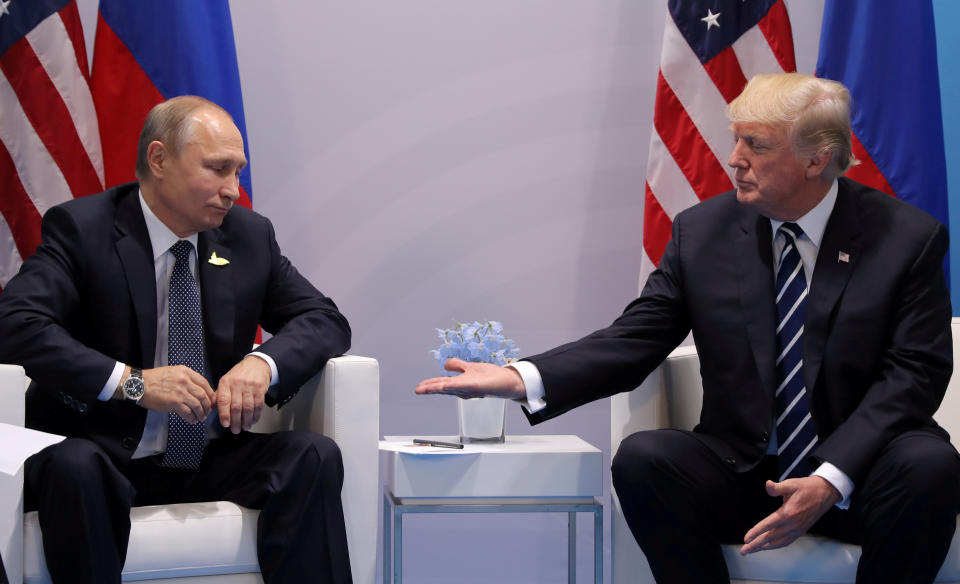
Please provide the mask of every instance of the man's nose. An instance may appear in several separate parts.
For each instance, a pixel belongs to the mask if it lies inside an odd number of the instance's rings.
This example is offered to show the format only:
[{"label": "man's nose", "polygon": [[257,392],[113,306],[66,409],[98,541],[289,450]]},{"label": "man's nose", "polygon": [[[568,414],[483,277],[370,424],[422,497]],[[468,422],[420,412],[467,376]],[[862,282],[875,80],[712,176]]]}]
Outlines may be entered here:
[{"label": "man's nose", "polygon": [[741,148],[741,143],[739,140],[735,145],[728,160],[728,166],[735,168],[743,168],[747,167],[745,158],[742,155]]},{"label": "man's nose", "polygon": [[237,201],[239,198],[239,176],[234,176],[229,178],[224,186],[220,191],[221,196],[228,198],[232,203]]}]

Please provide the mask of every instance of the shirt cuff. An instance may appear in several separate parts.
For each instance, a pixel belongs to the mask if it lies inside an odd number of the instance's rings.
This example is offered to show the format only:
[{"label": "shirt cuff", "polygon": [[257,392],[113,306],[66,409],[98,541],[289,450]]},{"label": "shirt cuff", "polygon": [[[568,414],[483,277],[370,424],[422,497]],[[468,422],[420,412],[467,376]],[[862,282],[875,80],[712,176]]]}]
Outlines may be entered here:
[{"label": "shirt cuff", "polygon": [[115,365],[114,369],[97,398],[99,401],[107,401],[111,399],[115,393],[118,386],[123,375],[126,365],[118,361]]},{"label": "shirt cuff", "polygon": [[276,364],[272,357],[264,353],[257,351],[252,352],[247,355],[253,355],[258,357],[264,360],[269,366],[271,370],[271,379],[269,385],[272,387],[278,383],[278,372]]},{"label": "shirt cuff", "polygon": [[524,404],[530,414],[535,413],[545,408],[547,404],[544,399],[545,392],[541,376],[538,370],[534,364],[528,361],[517,361],[505,366],[514,369],[519,373],[523,381],[526,392],[526,403]]},{"label": "shirt cuff", "polygon": [[851,479],[841,470],[831,463],[824,462],[813,472],[812,476],[820,476],[829,482],[841,494],[842,500],[836,504],[836,507],[843,509],[848,509],[850,504],[850,497],[855,487]]}]

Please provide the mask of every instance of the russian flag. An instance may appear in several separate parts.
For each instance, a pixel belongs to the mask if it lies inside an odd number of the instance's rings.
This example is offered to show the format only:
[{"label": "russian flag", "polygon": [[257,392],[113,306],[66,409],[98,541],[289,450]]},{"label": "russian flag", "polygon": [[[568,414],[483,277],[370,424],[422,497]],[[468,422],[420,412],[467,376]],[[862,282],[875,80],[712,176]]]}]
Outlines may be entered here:
[{"label": "russian flag", "polygon": [[[236,51],[228,0],[137,0],[100,0],[92,72],[92,91],[99,121],[107,187],[133,180],[137,143],[147,113],[154,105],[174,96],[189,94],[198,95],[217,103],[231,114],[243,137],[246,157],[250,161]],[[241,196],[239,204],[250,208],[252,192],[249,163],[240,176]]]},{"label": "russian flag", "polygon": [[840,81],[851,91],[853,102],[854,153],[863,163],[847,172],[847,176],[893,195],[930,213],[945,225],[949,225],[946,170],[933,6],[931,0],[827,0],[824,11],[816,76]]}]

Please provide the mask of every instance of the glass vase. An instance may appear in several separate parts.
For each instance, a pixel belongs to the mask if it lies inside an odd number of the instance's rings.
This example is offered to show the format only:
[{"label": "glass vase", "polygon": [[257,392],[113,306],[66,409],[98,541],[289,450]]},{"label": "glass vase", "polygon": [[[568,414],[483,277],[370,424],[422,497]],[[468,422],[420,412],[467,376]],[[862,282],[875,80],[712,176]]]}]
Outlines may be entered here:
[{"label": "glass vase", "polygon": [[502,398],[485,397],[465,399],[458,398],[458,412],[460,437],[461,443],[503,443],[505,439],[505,420],[506,400]]}]

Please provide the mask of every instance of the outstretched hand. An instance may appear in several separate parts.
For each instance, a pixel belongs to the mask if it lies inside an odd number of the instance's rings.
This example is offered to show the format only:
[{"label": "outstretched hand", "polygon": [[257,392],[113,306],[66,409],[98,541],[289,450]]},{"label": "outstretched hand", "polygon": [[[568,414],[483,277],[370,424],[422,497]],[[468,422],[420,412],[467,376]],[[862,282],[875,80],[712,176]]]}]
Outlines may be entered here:
[{"label": "outstretched hand", "polygon": [[449,377],[438,377],[424,380],[419,383],[415,390],[416,394],[441,394],[457,396],[463,398],[486,397],[498,397],[510,399],[526,399],[526,391],[521,376],[515,369],[486,363],[473,363],[454,358],[443,363],[446,370],[460,372],[460,375]]},{"label": "outstretched hand", "polygon": [[761,521],[747,532],[744,538],[745,545],[740,550],[741,556],[759,551],[779,548],[787,546],[809,530],[817,520],[841,499],[840,493],[827,481],[818,475],[803,478],[789,479],[778,483],[767,480],[766,491],[771,496],[784,498],[781,507]]}]

